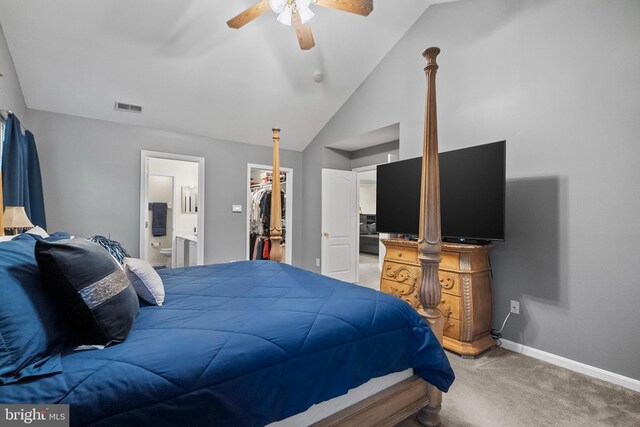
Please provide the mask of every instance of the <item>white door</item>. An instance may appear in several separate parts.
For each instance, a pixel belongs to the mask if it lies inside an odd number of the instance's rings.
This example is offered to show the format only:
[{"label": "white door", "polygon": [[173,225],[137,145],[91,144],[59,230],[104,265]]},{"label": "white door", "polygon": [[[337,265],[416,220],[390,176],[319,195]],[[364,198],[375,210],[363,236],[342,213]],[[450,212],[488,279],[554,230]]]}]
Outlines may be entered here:
[{"label": "white door", "polygon": [[355,282],[357,278],[357,252],[358,222],[354,214],[357,210],[357,173],[352,171],[322,169],[322,225],[321,274],[349,282]]}]

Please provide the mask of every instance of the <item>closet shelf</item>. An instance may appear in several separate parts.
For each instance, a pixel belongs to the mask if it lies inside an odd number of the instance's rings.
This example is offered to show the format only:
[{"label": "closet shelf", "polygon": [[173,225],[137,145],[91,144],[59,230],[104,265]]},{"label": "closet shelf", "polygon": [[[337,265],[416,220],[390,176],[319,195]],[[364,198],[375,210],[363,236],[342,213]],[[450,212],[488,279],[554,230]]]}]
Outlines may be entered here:
[{"label": "closet shelf", "polygon": [[[261,188],[270,187],[272,184],[272,182],[267,182],[269,183],[262,183],[254,184],[250,184],[250,188]],[[285,185],[286,183],[286,181],[281,181],[281,185]]]}]

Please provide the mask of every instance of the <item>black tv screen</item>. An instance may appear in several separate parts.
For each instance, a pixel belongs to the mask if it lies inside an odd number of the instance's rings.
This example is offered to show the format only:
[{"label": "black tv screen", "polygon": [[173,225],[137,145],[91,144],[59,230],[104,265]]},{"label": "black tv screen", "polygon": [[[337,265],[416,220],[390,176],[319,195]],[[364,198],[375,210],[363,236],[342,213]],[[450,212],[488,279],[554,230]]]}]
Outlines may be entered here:
[{"label": "black tv screen", "polygon": [[[505,141],[440,153],[439,158],[441,197],[441,221],[442,237],[446,240],[458,241],[475,240],[504,240],[505,206]],[[378,232],[410,234],[418,234],[421,179],[421,157],[377,166],[376,214],[376,228]]]}]

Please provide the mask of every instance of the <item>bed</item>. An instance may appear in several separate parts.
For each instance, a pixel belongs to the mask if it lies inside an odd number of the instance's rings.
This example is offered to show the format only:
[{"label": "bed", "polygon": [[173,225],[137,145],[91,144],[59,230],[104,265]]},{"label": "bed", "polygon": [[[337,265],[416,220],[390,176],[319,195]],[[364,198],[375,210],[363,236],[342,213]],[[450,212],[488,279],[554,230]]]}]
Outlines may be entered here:
[{"label": "bed", "polygon": [[[271,219],[271,261],[249,261],[160,271],[166,290],[165,306],[142,306],[126,342],[100,350],[74,351],[66,348],[58,361],[63,372],[0,386],[0,403],[70,403],[72,425],[237,425],[258,426],[299,414],[315,404],[340,396],[372,379],[412,369],[415,374],[319,422],[323,425],[390,425],[421,409],[420,421],[427,425],[438,425],[442,391],[446,391],[455,378],[439,342],[442,338],[442,317],[437,308],[440,289],[437,274],[440,248],[437,143],[435,116],[435,79],[437,47],[424,51],[428,79],[420,237],[419,244],[423,275],[419,295],[424,310],[420,313],[393,296],[332,279],[278,262],[282,260],[279,198],[273,198]],[[19,251],[21,273],[37,284],[38,272],[35,258],[29,256],[29,244],[22,242]],[[279,131],[274,129],[274,176],[279,176]],[[0,268],[13,269],[8,257],[0,257]],[[273,192],[279,192],[279,181],[274,179]]]}]

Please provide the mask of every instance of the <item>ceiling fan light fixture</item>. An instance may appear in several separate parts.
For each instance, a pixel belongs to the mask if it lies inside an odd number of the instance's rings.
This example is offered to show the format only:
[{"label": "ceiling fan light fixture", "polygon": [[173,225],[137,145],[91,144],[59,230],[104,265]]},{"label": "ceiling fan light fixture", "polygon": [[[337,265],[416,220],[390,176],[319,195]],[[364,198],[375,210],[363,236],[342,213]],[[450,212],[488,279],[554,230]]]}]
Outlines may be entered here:
[{"label": "ceiling fan light fixture", "polygon": [[274,12],[278,14],[277,20],[283,24],[291,27],[293,12],[297,10],[300,15],[301,21],[303,25],[310,21],[314,17],[314,13],[310,9],[311,0],[269,0],[269,5]]},{"label": "ceiling fan light fixture", "polygon": [[271,8],[274,12],[279,14],[283,12],[287,5],[287,1],[285,0],[269,0],[269,4]]},{"label": "ceiling fan light fixture", "polygon": [[310,2],[307,0],[306,1],[302,0],[298,2],[298,11],[300,15],[301,19],[301,21],[303,25],[310,21],[315,15],[310,9],[308,5],[308,4],[306,6],[302,6],[302,3],[308,3]]},{"label": "ceiling fan light fixture", "polygon": [[269,8],[277,14],[277,20],[283,24],[294,27],[296,36],[301,49],[306,50],[312,49],[315,45],[313,34],[309,22],[315,15],[310,8],[310,4],[352,13],[363,16],[368,16],[373,10],[373,0],[259,0],[259,1],[231,19],[227,22],[228,28],[238,29],[257,18],[266,12]]},{"label": "ceiling fan light fixture", "polygon": [[288,26],[291,26],[292,16],[292,11],[289,7],[285,7],[283,11],[278,15],[277,20],[281,23]]}]

